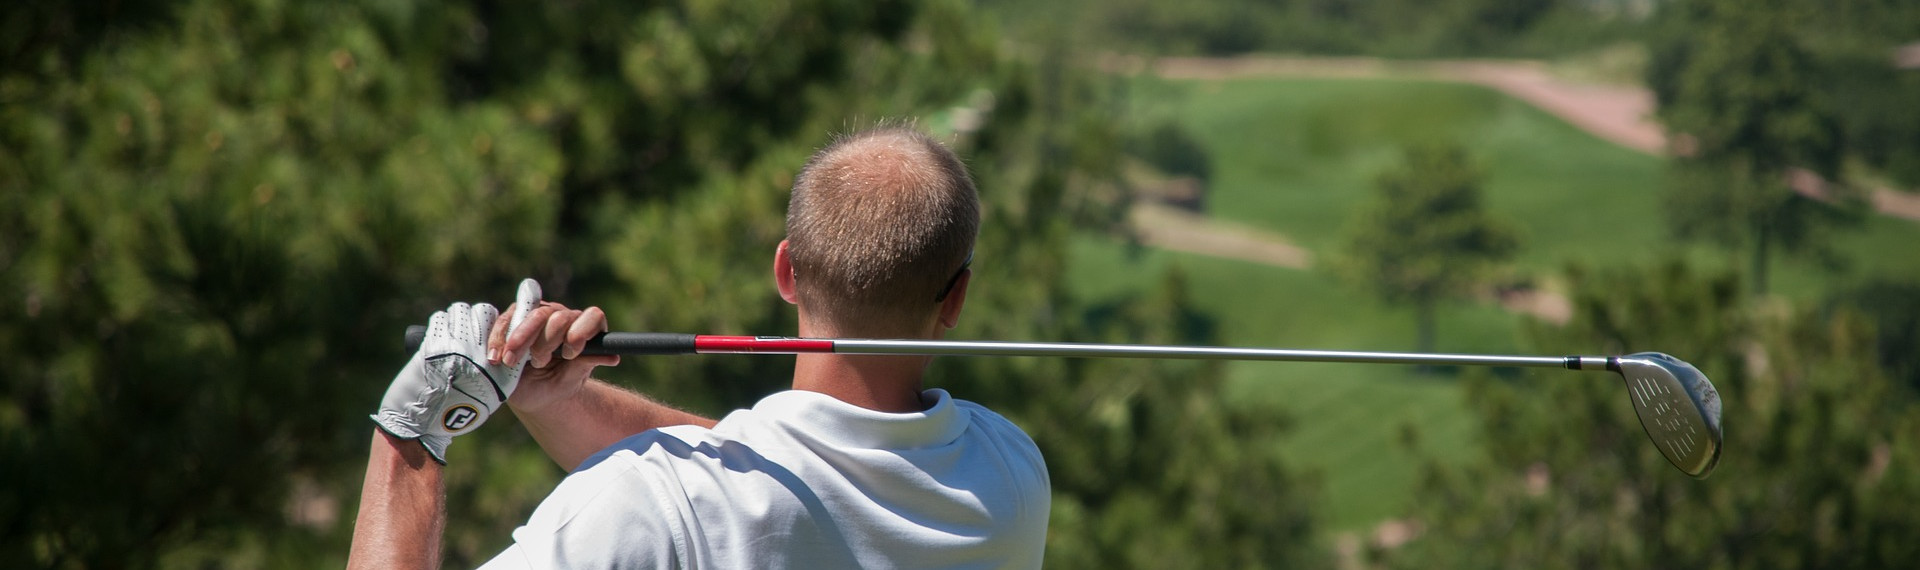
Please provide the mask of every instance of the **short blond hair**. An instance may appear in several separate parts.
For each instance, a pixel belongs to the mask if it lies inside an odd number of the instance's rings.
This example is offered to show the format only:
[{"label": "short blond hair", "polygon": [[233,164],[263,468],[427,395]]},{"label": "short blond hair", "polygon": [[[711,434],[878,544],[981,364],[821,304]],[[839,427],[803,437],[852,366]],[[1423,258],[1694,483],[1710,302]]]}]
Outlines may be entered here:
[{"label": "short blond hair", "polygon": [[939,141],[910,127],[887,126],[838,137],[812,157],[795,177],[786,220],[788,251],[796,278],[799,301],[812,314],[827,318],[839,335],[906,336],[924,328],[939,307],[937,300],[970,257],[979,226],[979,202],[975,185],[959,158]]}]

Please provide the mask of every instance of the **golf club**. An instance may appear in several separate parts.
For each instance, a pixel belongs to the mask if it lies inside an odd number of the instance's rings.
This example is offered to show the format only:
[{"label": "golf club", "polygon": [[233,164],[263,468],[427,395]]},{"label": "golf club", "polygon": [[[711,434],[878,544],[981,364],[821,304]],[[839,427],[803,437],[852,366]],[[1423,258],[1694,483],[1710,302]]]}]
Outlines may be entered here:
[{"label": "golf club", "polygon": [[[845,339],[609,332],[588,341],[583,355],[754,354],[806,354],[998,356],[1139,358],[1532,367],[1613,371],[1625,379],[1637,417],[1657,449],[1678,469],[1696,478],[1705,478],[1716,466],[1722,443],[1720,395],[1703,373],[1690,364],[1663,353],[1645,352],[1621,356],[1531,356],[1335,351],[1281,349],[1040,342]],[[426,327],[408,327],[405,340],[409,352],[417,349]]]}]

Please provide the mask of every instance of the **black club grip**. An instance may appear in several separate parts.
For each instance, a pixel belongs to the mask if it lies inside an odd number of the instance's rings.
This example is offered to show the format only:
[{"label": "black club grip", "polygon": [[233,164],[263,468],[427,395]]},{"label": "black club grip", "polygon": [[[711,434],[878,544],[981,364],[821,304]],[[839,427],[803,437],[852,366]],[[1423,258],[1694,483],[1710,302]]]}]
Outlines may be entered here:
[{"label": "black club grip", "polygon": [[[587,342],[582,355],[662,355],[691,354],[695,352],[695,335],[678,333],[647,333],[616,332],[599,334]],[[415,325],[407,328],[405,334],[405,346],[408,353],[417,351],[426,334],[426,327]]]}]

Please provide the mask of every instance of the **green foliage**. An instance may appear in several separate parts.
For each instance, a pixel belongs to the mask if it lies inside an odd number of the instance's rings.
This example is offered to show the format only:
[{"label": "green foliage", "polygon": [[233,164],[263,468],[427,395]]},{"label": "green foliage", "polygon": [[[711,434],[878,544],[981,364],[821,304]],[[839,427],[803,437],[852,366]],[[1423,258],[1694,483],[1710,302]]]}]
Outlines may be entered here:
[{"label": "green foliage", "polygon": [[1920,344],[1920,283],[1889,280],[1882,280],[1840,291],[1831,295],[1825,304],[1833,311],[1852,311],[1868,317],[1874,324],[1874,343],[1879,363],[1892,379],[1908,386],[1914,394],[1920,394],[1920,353],[1912,349]]},{"label": "green foliage", "polygon": [[1389,302],[1413,304],[1419,315],[1420,351],[1433,351],[1433,309],[1440,300],[1467,296],[1518,249],[1518,241],[1509,225],[1489,215],[1480,202],[1481,175],[1462,147],[1447,145],[1411,147],[1405,151],[1404,164],[1381,175],[1377,182],[1379,194],[1363,208],[1350,227],[1351,240],[1340,268],[1357,285],[1371,288]]},{"label": "green foliage", "polygon": [[401,358],[387,331],[425,310],[423,293],[472,294],[451,284],[494,283],[531,268],[519,260],[547,246],[562,159],[543,137],[498,103],[444,104],[435,75],[394,55],[363,20],[346,18],[316,27],[326,8],[276,5],[217,5],[202,2],[178,8],[178,28],[124,39],[104,54],[10,75],[0,80],[7,101],[0,136],[0,191],[9,203],[0,214],[0,286],[11,298],[0,311],[0,350],[7,360],[0,421],[5,486],[18,490],[5,512],[4,558],[19,566],[92,567],[147,560],[181,541],[228,542],[236,532],[298,533],[280,501],[296,479],[331,479],[334,463],[365,443],[358,414]]},{"label": "green foliage", "polygon": [[1190,131],[1178,123],[1164,120],[1130,140],[1129,152],[1142,158],[1161,172],[1170,175],[1191,177],[1204,183],[1211,177],[1212,163],[1207,149]]},{"label": "green foliage", "polygon": [[[1749,94],[1729,93],[1724,95],[1804,105],[1836,124],[1838,133],[1822,133],[1821,138],[1837,136],[1837,140],[1817,140],[1803,151],[1826,154],[1836,146],[1868,172],[1885,176],[1906,187],[1920,185],[1920,140],[1910,135],[1920,123],[1920,108],[1909,103],[1920,96],[1920,75],[1894,66],[1893,50],[1915,42],[1914,29],[1920,29],[1920,4],[1895,0],[1771,0],[1759,3],[1732,3],[1691,0],[1663,4],[1658,33],[1652,34],[1654,58],[1646,79],[1664,104],[1676,102],[1688,75],[1685,71],[1697,57],[1745,57],[1720,63],[1746,63],[1750,66],[1717,71],[1724,75],[1750,75]],[[1784,98],[1782,84],[1796,81],[1799,92]],[[1743,88],[1732,82],[1725,87]]]},{"label": "green foliage", "polygon": [[1706,162],[1750,161],[1755,168],[1779,165],[1795,165],[1830,174],[1837,166],[1839,146],[1830,111],[1813,105],[1813,56],[1791,24],[1795,14],[1780,2],[1763,3],[1696,0],[1683,6],[1685,16],[1675,16],[1690,24],[1686,39],[1670,38],[1654,56],[1663,62],[1652,79],[1666,122],[1693,141],[1682,148],[1684,156]]},{"label": "green foliage", "polygon": [[[963,393],[1020,394],[1005,400],[1003,409],[1024,420],[1047,458],[1055,491],[1047,565],[1075,568],[1322,566],[1324,553],[1311,546],[1314,528],[1306,500],[1310,486],[1288,473],[1276,456],[1251,451],[1271,448],[1277,435],[1276,424],[1258,412],[1228,406],[1222,399],[1221,363],[1095,359],[971,359],[941,361],[942,377],[952,379]],[[1131,296],[1082,309],[1084,318],[1049,323],[1041,333],[1093,342],[1214,343],[1213,323],[1189,306],[1184,281],[1176,272],[1145,296]],[[997,304],[1012,300],[997,294],[984,300]]]},{"label": "green foliage", "polygon": [[1642,434],[1619,382],[1596,375],[1583,381],[1530,376],[1526,382],[1478,381],[1470,391],[1488,440],[1490,462],[1478,468],[1432,470],[1419,519],[1428,526],[1424,537],[1399,550],[1376,553],[1391,567],[1585,567],[1866,568],[1898,566],[1920,555],[1911,507],[1920,498],[1919,453],[1898,443],[1920,426],[1920,406],[1894,389],[1873,361],[1870,334],[1856,313],[1823,316],[1795,309],[1757,310],[1744,302],[1735,275],[1699,273],[1675,261],[1662,266],[1595,273],[1575,271],[1576,318],[1568,328],[1537,333],[1544,352],[1664,350],[1695,364],[1714,381],[1724,401],[1726,445],[1718,470],[1705,481],[1690,480],[1670,467]]},{"label": "green foliage", "polygon": [[1677,27],[1655,51],[1648,75],[1660,103],[1660,117],[1677,137],[1667,212],[1677,235],[1748,248],[1755,292],[1766,292],[1768,263],[1775,247],[1791,252],[1826,253],[1827,231],[1856,221],[1861,193],[1847,185],[1831,185],[1826,199],[1813,199],[1796,192],[1789,184],[1790,169],[1803,169],[1830,180],[1836,180],[1846,143],[1840,122],[1817,94],[1818,65],[1798,29],[1797,15],[1808,9],[1783,1],[1692,0],[1675,7],[1669,26]]},{"label": "green foliage", "polygon": [[1887,49],[1882,48],[1835,55],[1827,58],[1819,83],[1826,86],[1817,91],[1825,108],[1834,110],[1851,158],[1884,174],[1895,187],[1908,190],[1920,189],[1920,138],[1912,135],[1920,130],[1920,106],[1911,103],[1920,99],[1920,72],[1888,65]]},{"label": "green foliage", "polygon": [[[534,4],[200,0],[167,7],[134,6],[111,23],[95,8],[46,6],[8,14],[5,30],[18,30],[25,13],[60,26],[10,45],[0,91],[0,335],[0,485],[17,491],[0,500],[0,567],[338,566],[343,556],[370,428],[364,417],[403,358],[394,333],[450,299],[501,299],[520,276],[541,276],[553,300],[604,305],[617,328],[753,334],[792,331],[792,317],[767,278],[792,173],[830,134],[885,117],[934,115],[965,104],[982,122],[949,134],[978,177],[987,209],[964,337],[1097,339],[1158,330],[1167,339],[1205,337],[1175,284],[1112,306],[1090,307],[1064,290],[1065,237],[1073,227],[1102,228],[1121,219],[1110,179],[1122,145],[1101,86],[1063,66],[1064,56],[1016,61],[956,2],[589,2]],[[1028,427],[1057,465],[1050,560],[1150,564],[1191,547],[1234,566],[1316,557],[1300,492],[1272,456],[1238,454],[1237,440],[1269,437],[1251,416],[1222,413],[1217,369],[1186,366],[1113,367],[1034,361],[941,362],[940,379]],[[447,564],[470,567],[497,551],[561,475],[506,415],[450,450]],[[708,413],[749,403],[783,383],[789,360],[693,357],[630,360],[607,377]],[[1095,326],[1078,322],[1088,312],[1119,315]]]}]

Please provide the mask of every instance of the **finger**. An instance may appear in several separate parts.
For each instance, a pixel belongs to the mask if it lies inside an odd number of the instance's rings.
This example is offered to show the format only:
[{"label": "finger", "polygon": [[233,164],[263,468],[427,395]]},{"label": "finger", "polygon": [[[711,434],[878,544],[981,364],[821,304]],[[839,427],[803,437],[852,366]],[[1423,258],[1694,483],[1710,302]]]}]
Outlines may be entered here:
[{"label": "finger", "polygon": [[468,322],[465,326],[464,341],[478,345],[484,350],[484,346],[490,335],[490,329],[493,321],[497,320],[497,310],[489,304],[483,303],[470,305],[468,312]]},{"label": "finger", "polygon": [[568,330],[582,312],[576,310],[562,309],[553,313],[544,324],[543,330],[531,349],[535,367],[542,368],[547,367],[550,363],[554,354],[566,340]]},{"label": "finger", "polygon": [[447,310],[449,323],[449,332],[452,338],[462,343],[477,337],[473,328],[471,305],[460,302],[456,302],[449,306]]},{"label": "finger", "polygon": [[573,359],[578,357],[584,349],[587,342],[600,333],[608,330],[606,318],[604,313],[599,307],[589,307],[581,312],[580,316],[576,319],[568,330],[566,336],[566,342],[562,349],[562,357],[568,359]]},{"label": "finger", "polygon": [[471,306],[470,311],[475,335],[474,340],[483,344],[487,341],[494,321],[499,320],[499,311],[493,306],[486,303],[479,303]]},{"label": "finger", "polygon": [[527,350],[543,329],[546,320],[554,311],[565,308],[556,304],[539,306],[526,316],[517,330],[510,331],[505,347],[506,352],[504,361],[511,364],[517,364],[528,352]]},{"label": "finger", "polygon": [[428,343],[447,336],[448,322],[448,314],[444,311],[437,311],[430,318],[427,333],[423,340],[422,347],[426,347]]},{"label": "finger", "polygon": [[504,363],[504,355],[510,318],[495,318],[492,324],[490,333],[487,342],[487,354],[490,364],[498,365]]}]

